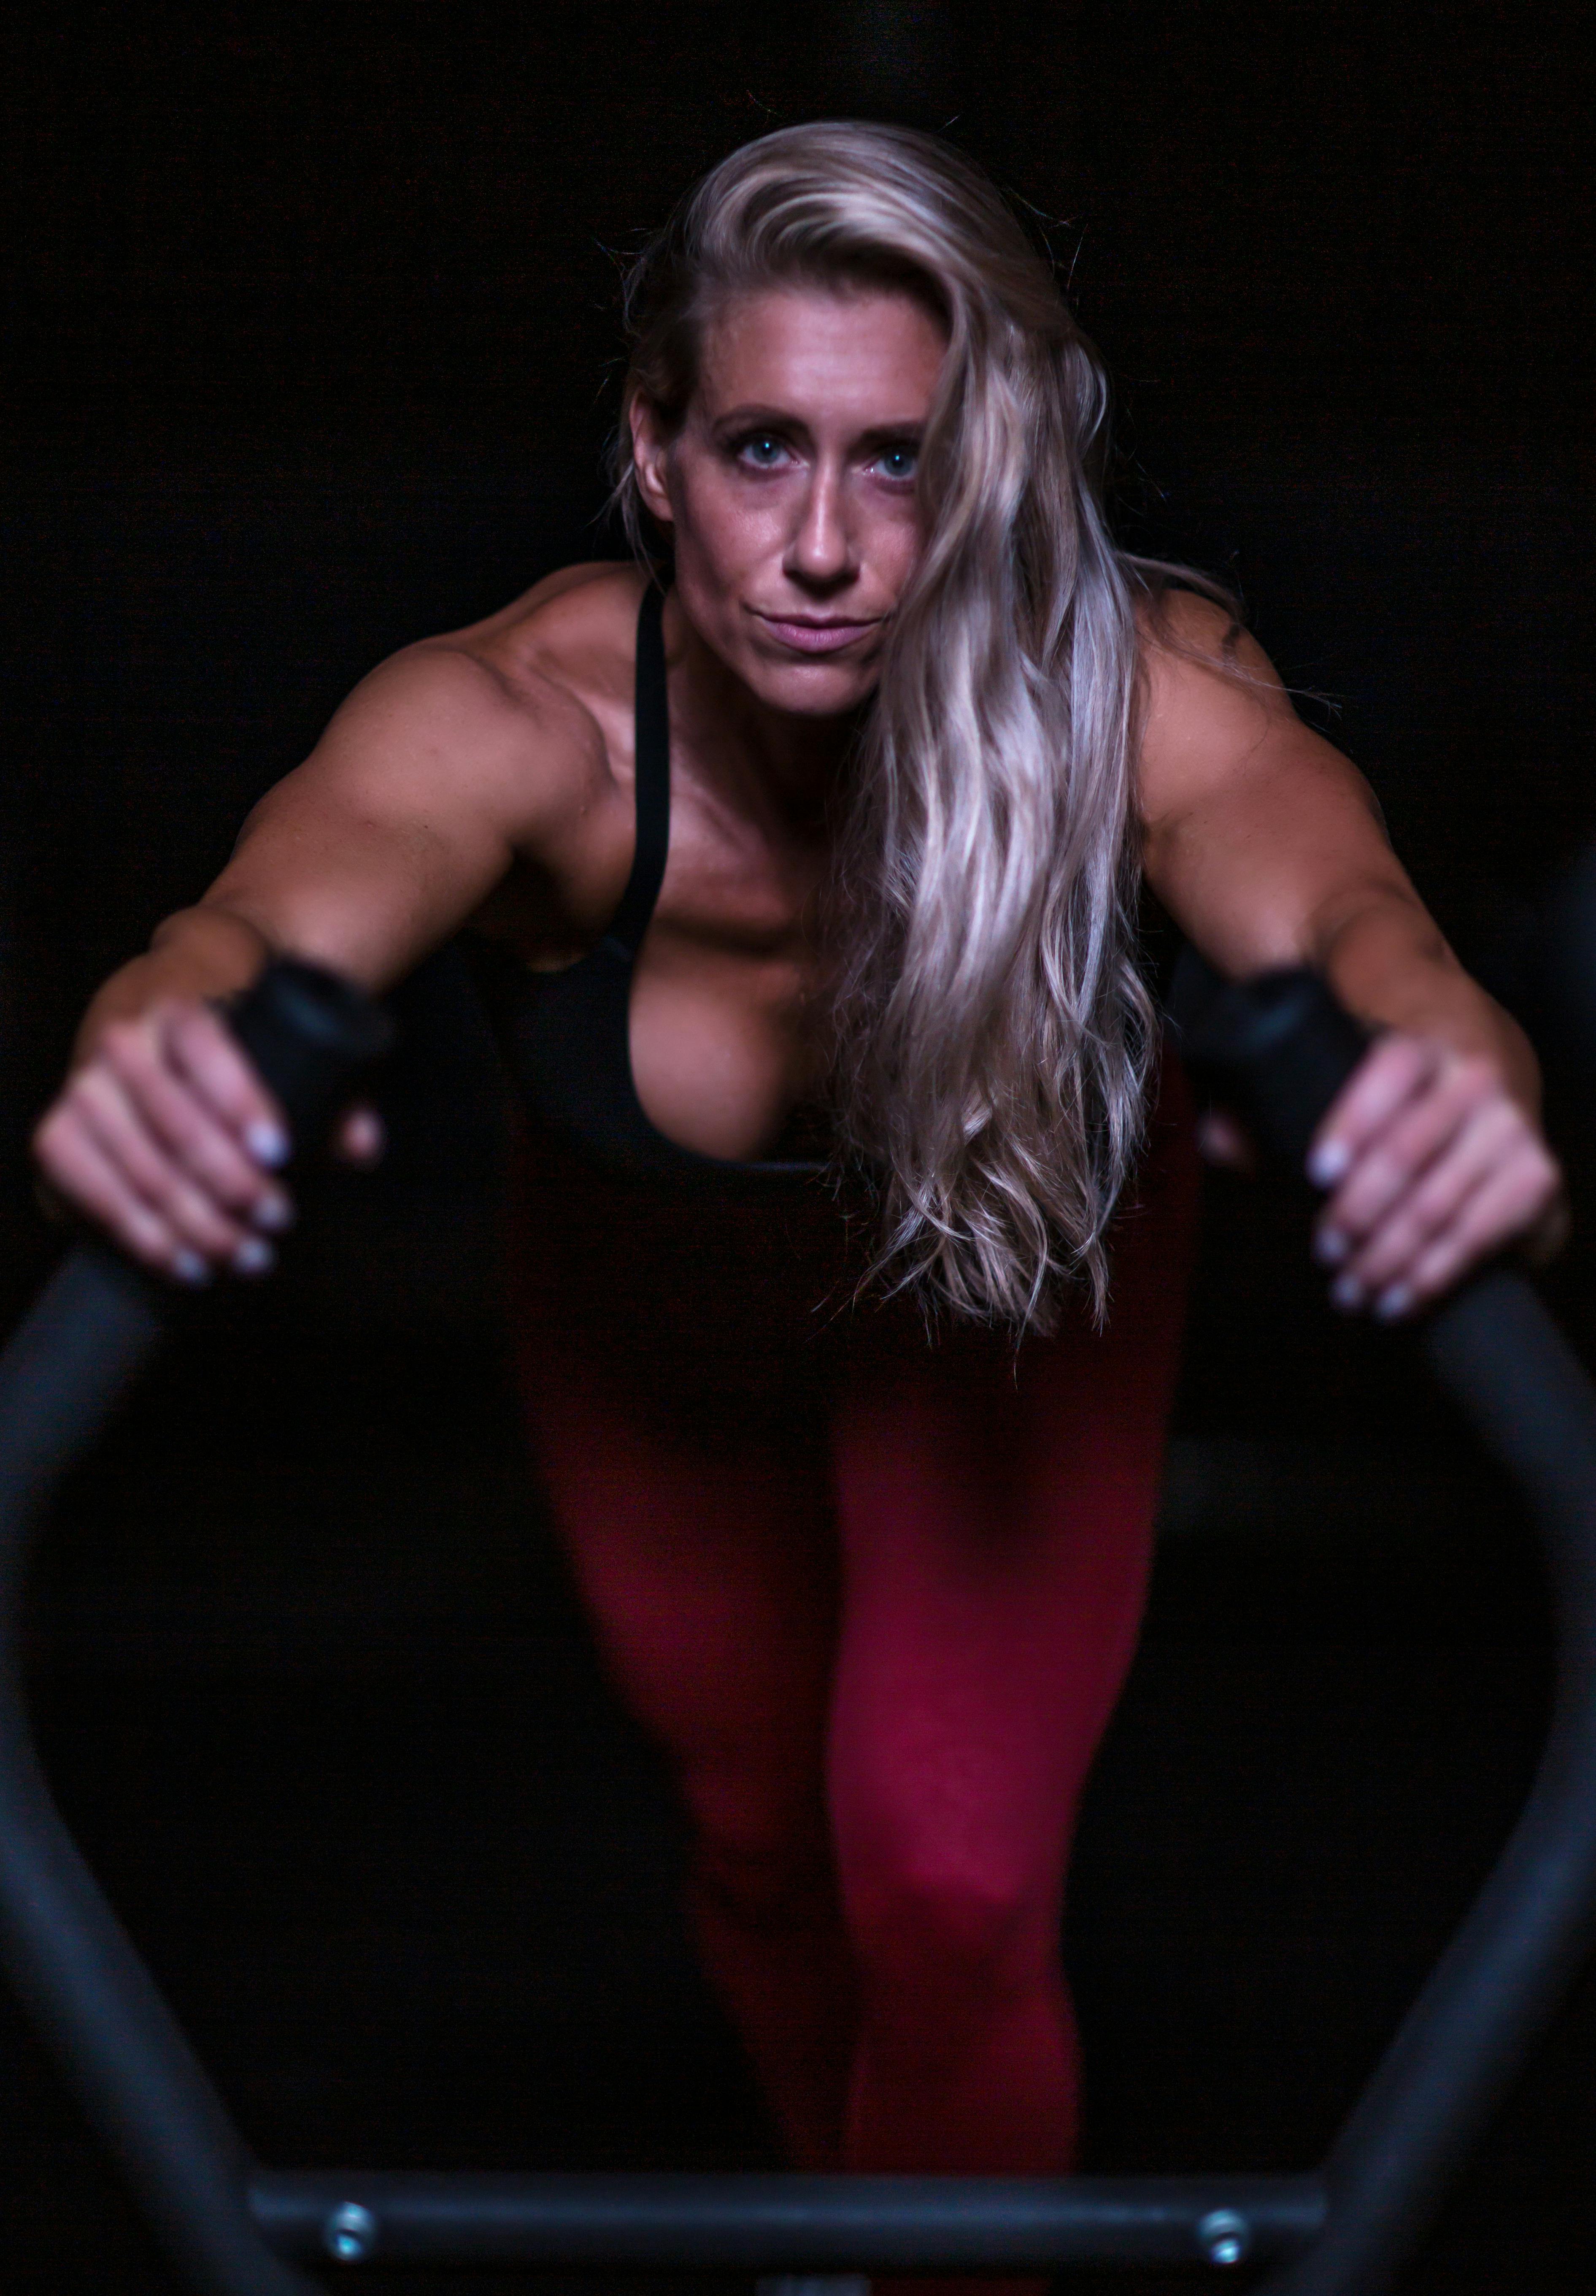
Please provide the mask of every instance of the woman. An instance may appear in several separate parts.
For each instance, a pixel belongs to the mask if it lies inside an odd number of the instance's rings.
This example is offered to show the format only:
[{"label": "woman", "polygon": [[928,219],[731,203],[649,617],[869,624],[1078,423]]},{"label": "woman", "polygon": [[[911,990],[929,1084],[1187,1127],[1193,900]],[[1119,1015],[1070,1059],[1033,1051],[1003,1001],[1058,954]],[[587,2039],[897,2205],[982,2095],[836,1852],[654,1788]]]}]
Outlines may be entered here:
[{"label": "woman", "polygon": [[382,988],[468,922],[508,965],[505,1029],[528,1105],[517,1251],[528,1409],[559,1525],[619,1684],[670,1750],[694,1825],[697,1929],[798,2163],[863,2169],[1056,2171],[1072,2157],[1077,2070],[1057,1935],[1072,1813],[1130,1655],[1140,1612],[1191,1224],[1191,1161],[1173,1080],[1150,1122],[1155,1034],[1132,925],[1137,875],[1225,972],[1309,962],[1381,1036],[1318,1135],[1311,1168],[1330,1193],[1317,1236],[1339,1304],[1399,1317],[1553,1213],[1559,1179],[1537,1126],[1534,1059],[1515,1027],[1461,972],[1389,850],[1360,777],[1297,719],[1273,671],[1219,606],[1114,552],[1097,495],[1104,387],[1050,274],[984,178],[942,144],[897,129],[831,123],[783,130],[736,152],[700,184],[634,273],[618,493],[641,548],[669,557],[668,593],[641,566],[572,567],[479,626],[410,647],[356,689],[309,758],[257,808],[223,876],[97,996],[37,1152],[49,1182],[147,1263],[185,1283],[264,1270],[290,1218],[281,1118],[209,1010],[287,949]]}]

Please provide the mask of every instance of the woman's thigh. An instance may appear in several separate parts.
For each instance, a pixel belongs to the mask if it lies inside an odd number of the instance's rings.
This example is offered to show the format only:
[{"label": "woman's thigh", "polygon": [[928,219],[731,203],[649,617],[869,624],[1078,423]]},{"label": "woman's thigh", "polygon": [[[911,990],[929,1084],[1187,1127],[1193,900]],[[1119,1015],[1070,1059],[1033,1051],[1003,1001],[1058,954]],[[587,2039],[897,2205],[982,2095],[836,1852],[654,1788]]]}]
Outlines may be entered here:
[{"label": "woman's thigh", "polygon": [[1101,1333],[1076,1316],[1053,1339],[1027,1341],[1016,1351],[994,1334],[968,1332],[929,1349],[908,1326],[866,1351],[837,1415],[833,1444],[844,1598],[831,1726],[830,1786],[844,1898],[861,1939],[913,1931],[917,1913],[945,1949],[963,1935],[978,1958],[1002,1942],[1052,1953],[1070,1825],[1084,1777],[1129,1665],[1142,1616],[1195,1223],[1196,1173],[1187,1135],[1169,1109],[1137,1203],[1119,1224],[1112,1316]]},{"label": "woman's thigh", "polygon": [[731,1849],[734,1834],[759,1849],[786,1830],[822,1825],[825,1715],[836,1640],[836,1546],[812,1332],[831,1227],[823,1201],[798,1212],[612,1188],[579,1164],[545,1152],[523,1198],[515,1292],[526,1410],[552,1513],[605,1658],[627,1702],[671,1754],[694,1817]]},{"label": "woman's thigh", "polygon": [[813,1792],[817,1777],[835,1637],[835,1538],[824,1476],[814,1449],[761,1430],[712,1448],[671,1440],[644,1412],[590,1373],[587,1378],[542,1378],[528,1399],[538,1454],[555,1521],[606,1660],[633,1710],[670,1751],[701,1816],[704,1798],[756,1773]]}]

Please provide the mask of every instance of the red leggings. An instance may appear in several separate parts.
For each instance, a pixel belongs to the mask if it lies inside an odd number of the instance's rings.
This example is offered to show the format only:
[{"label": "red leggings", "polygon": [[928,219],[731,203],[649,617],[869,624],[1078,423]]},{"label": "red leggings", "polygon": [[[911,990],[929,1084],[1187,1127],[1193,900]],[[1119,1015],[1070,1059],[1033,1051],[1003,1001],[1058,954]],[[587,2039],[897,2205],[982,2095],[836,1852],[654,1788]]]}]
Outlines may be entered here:
[{"label": "red leggings", "polygon": [[703,1957],[739,2024],[796,2163],[853,2170],[1057,2173],[1071,2163],[1077,2115],[1077,2044],[1059,1950],[1066,1862],[1080,1791],[1127,1669],[1139,1627],[1195,1220],[1195,1167],[1179,1082],[1166,1093],[1136,1202],[1117,1223],[1112,1317],[1101,1336],[1076,1316],[1055,1339],[1011,1342],[964,1328],[930,1343],[913,1307],[849,1307],[850,1243],[838,1207],[818,1189],[785,1200],[683,1201],[605,1182],[540,1145],[524,1208],[520,1250],[527,1402],[556,1521],[620,1690],[671,1755],[693,1829],[692,1909]]}]

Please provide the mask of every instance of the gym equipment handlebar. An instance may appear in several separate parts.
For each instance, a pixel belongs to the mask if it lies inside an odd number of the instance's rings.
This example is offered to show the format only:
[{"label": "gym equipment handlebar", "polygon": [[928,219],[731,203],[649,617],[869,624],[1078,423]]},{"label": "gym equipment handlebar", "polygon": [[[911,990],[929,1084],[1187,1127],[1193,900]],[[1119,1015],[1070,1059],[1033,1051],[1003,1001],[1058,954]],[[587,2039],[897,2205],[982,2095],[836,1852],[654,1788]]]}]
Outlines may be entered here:
[{"label": "gym equipment handlebar", "polygon": [[[170,2253],[195,2285],[244,2296],[288,2296],[307,2285],[266,2249],[246,2208],[243,2151],[211,2086],[56,1812],[31,1746],[25,1710],[19,1643],[23,1574],[42,1509],[74,1461],[86,1455],[135,1374],[192,1303],[100,1242],[70,1251],[0,1360],[0,1934],[12,1985]],[[286,961],[275,963],[227,1013],[232,1030],[282,1107],[294,1143],[315,1138],[359,1074],[387,1048],[392,1028],[384,1013],[345,981],[316,967]]]},{"label": "gym equipment handlebar", "polygon": [[[1446,1297],[1422,1324],[1419,1342],[1432,1374],[1527,1502],[1543,1543],[1555,1607],[1558,1650],[1557,1709],[1529,1799],[1495,1867],[1351,2115],[1325,2167],[1330,2210],[1325,2233],[1297,2267],[1270,2285],[1270,2296],[1345,2296],[1381,2286],[1422,2232],[1444,2187],[1573,1977],[1589,1944],[1596,1900],[1596,1391],[1524,1275],[1498,1261]],[[1313,973],[1291,970],[1208,993],[1181,1033],[1187,1057],[1229,1087],[1275,1152],[1300,1170],[1314,1129],[1368,1040]]]},{"label": "gym equipment handlebar", "polygon": [[[506,2262],[773,2270],[1014,2270],[1094,2260],[1291,2261],[1264,2284],[1268,2296],[1375,2296],[1413,2246],[1444,2185],[1577,1964],[1596,1904],[1596,1394],[1525,1280],[1501,1265],[1478,1276],[1430,1316],[1420,1341],[1435,1374],[1518,1484],[1542,1529],[1555,1590],[1559,1638],[1559,1706],[1527,1806],[1492,1876],[1355,2109],[1321,2177],[1012,2179],[420,2175],[265,2171],[250,2162],[214,2091],[55,1813],[28,1734],[17,1644],[21,1584],[31,1533],[67,1468],[86,1452],[174,1310],[169,1294],[101,1247],[72,1254],[0,1360],[0,1938],[17,1992],[186,2280],[202,2296],[307,2296],[315,2284],[284,2260]],[[1312,976],[1293,972],[1226,989],[1189,976],[1180,1033],[1188,1056],[1224,1078],[1293,1163],[1365,1042]],[[376,1051],[383,1023],[350,992],[305,968],[281,968],[233,1021],[293,1119],[326,1115],[357,1062]]]}]

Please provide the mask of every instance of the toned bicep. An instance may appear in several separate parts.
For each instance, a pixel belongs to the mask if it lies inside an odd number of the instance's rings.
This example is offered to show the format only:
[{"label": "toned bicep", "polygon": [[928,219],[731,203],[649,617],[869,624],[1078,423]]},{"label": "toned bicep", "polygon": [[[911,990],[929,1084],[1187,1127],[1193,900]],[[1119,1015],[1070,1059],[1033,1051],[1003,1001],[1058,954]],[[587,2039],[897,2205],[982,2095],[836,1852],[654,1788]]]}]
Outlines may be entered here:
[{"label": "toned bicep", "polygon": [[1297,962],[1315,962],[1355,913],[1374,902],[1419,906],[1409,880],[1389,847],[1369,786],[1346,758],[1300,721],[1265,655],[1246,637],[1219,656],[1220,618],[1195,602],[1183,602],[1175,646],[1149,646],[1147,697],[1139,769],[1143,864],[1150,885],[1182,929],[1223,970],[1233,976]]},{"label": "toned bicep", "polygon": [[274,947],[323,963],[372,987],[387,986],[472,915],[519,856],[536,864],[544,849],[557,854],[563,822],[585,805],[586,783],[602,763],[585,734],[584,712],[545,696],[542,706],[507,696],[491,675],[465,656],[421,649],[376,670],[340,709],[309,758],[268,793],[250,816],[232,859],[204,899],[245,919]]}]

